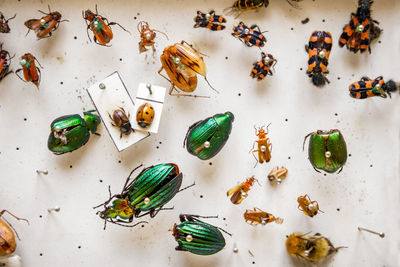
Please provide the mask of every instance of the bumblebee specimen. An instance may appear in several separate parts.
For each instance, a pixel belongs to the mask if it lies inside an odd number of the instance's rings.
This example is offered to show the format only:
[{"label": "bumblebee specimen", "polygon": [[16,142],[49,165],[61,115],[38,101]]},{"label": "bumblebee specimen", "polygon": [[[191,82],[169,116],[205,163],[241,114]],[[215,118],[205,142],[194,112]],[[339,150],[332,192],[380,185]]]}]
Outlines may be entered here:
[{"label": "bumblebee specimen", "polygon": [[[39,90],[39,86],[41,78],[41,74],[40,69],[36,66],[35,61],[38,63],[41,68],[43,68],[38,61],[32,54],[28,53],[27,53],[22,56],[21,55],[20,65],[23,67],[15,71],[15,73],[22,81],[27,82],[32,82]],[[23,70],[24,78],[24,80],[18,73]]]},{"label": "bumblebee specimen", "polygon": [[144,52],[148,50],[149,49],[145,48],[151,46],[154,53],[155,49],[154,46],[155,42],[154,40],[156,36],[156,32],[158,32],[162,34],[169,40],[168,36],[164,33],[160,31],[154,29],[150,29],[150,28],[148,23],[144,21],[140,21],[137,26],[138,32],[139,30],[141,41],[138,43],[139,47],[139,51],[140,53]]},{"label": "bumblebee specimen", "polygon": [[228,197],[232,195],[232,196],[230,199],[233,204],[239,204],[248,196],[248,192],[249,192],[254,183],[254,181],[257,181],[258,182],[254,176],[250,178],[249,178],[244,182],[232,188],[227,191],[227,195]]},{"label": "bumblebee specimen", "polygon": [[310,217],[313,217],[318,214],[318,211],[320,211],[318,202],[316,201],[311,201],[310,197],[307,194],[303,196],[299,196],[297,199],[298,204],[298,209],[302,211],[305,214]]},{"label": "bumblebee specimen", "polygon": [[[253,147],[250,151],[253,155],[256,160],[256,163],[254,167],[259,163],[269,162],[271,158],[272,147],[272,143],[270,143],[270,139],[267,137],[269,124],[266,128],[266,130],[263,129],[264,125],[258,129],[258,133],[257,134],[257,129],[255,126],[255,135],[259,138],[253,143]],[[253,150],[256,143],[257,143],[257,149]],[[254,153],[257,152],[258,156],[258,158],[257,158]]]},{"label": "bumblebee specimen", "polygon": [[233,27],[233,31],[232,36],[233,36],[238,39],[242,42],[247,46],[250,47],[255,46],[259,47],[263,47],[267,41],[263,33],[267,31],[262,32],[259,27],[259,26],[255,24],[250,27],[250,28],[246,26],[243,22],[239,22],[238,26]]},{"label": "bumblebee specimen", "polygon": [[261,60],[253,64],[253,68],[250,74],[251,78],[257,78],[257,82],[262,80],[268,75],[273,75],[272,70],[271,72],[271,67],[273,68],[275,65],[277,61],[271,54],[265,54],[263,51],[261,54],[262,57]]},{"label": "bumblebee specimen", "polygon": [[298,257],[310,262],[314,263],[324,259],[330,255],[336,252],[340,249],[346,247],[339,247],[335,248],[330,241],[330,240],[318,233],[312,236],[298,232],[294,232],[289,236],[287,236],[286,245],[287,253],[293,256]]},{"label": "bumblebee specimen", "polygon": [[264,6],[266,8],[269,4],[269,0],[238,0],[234,2],[232,6],[225,9],[224,8],[224,13],[228,14],[232,14],[235,15],[235,18],[238,18],[243,12],[251,10],[255,10],[260,8]]},{"label": "bumblebee specimen", "polygon": [[329,73],[327,69],[329,58],[330,53],[332,48],[332,37],[329,32],[321,31],[314,31],[311,36],[309,42],[308,46],[306,46],[306,50],[309,55],[308,64],[308,68],[307,73],[312,80],[313,84],[317,86],[323,86],[327,81],[329,84],[329,80],[323,75]]},{"label": "bumblebee specimen", "polygon": [[194,20],[197,23],[192,27],[196,28],[200,27],[207,28],[213,31],[218,31],[223,30],[225,29],[225,25],[221,24],[226,22],[226,20],[223,16],[215,15],[215,11],[213,10],[207,14],[197,11],[197,14]]},{"label": "bumblebee specimen", "polygon": [[8,21],[14,19],[16,16],[16,14],[12,17],[8,19],[5,18],[2,12],[0,12],[0,33],[9,33],[10,31],[9,24],[8,26]]},{"label": "bumblebee specimen", "polygon": [[113,111],[113,115],[108,114],[110,119],[112,120],[112,126],[117,127],[120,129],[120,138],[122,138],[122,134],[128,135],[132,132],[134,132],[134,130],[131,126],[131,124],[129,120],[130,116],[130,114],[125,112],[124,108],[120,108]]},{"label": "bumblebee specimen", "polygon": [[278,184],[280,184],[284,178],[286,178],[288,171],[284,166],[280,167],[280,169],[278,166],[273,169],[273,171],[272,169],[268,175],[268,178],[270,182],[275,182]]},{"label": "bumblebee specimen", "polygon": [[50,6],[48,6],[49,12],[50,13],[46,13],[44,12],[39,10],[39,12],[46,15],[39,19],[30,19],[26,21],[25,22],[24,24],[28,29],[27,35],[31,29],[32,30],[35,31],[38,38],[39,39],[51,37],[53,32],[57,29],[60,23],[64,21],[69,21],[67,20],[61,20],[62,16],[58,11],[52,12],[51,13]]},{"label": "bumblebee specimen", "polygon": [[392,79],[385,83],[382,76],[377,77],[373,80],[366,76],[362,77],[360,81],[352,83],[349,87],[350,95],[353,98],[359,99],[363,99],[376,96],[379,96],[386,99],[388,94],[391,99],[391,92],[397,91],[397,85]]},{"label": "bumblebee specimen", "polygon": [[372,0],[359,0],[357,9],[356,14],[352,13],[350,22],[344,26],[343,31],[340,37],[339,42],[340,47],[346,46],[350,51],[356,53],[359,51],[362,53],[368,49],[369,53],[371,53],[370,45],[373,40],[379,37],[382,30],[375,24],[379,24],[379,22],[371,18],[371,6],[373,2]]},{"label": "bumblebee specimen", "polygon": [[278,224],[282,224],[283,223],[283,219],[261,210],[260,209],[255,207],[253,210],[246,210],[244,214],[244,218],[246,222],[247,223],[254,226],[259,224],[264,225],[268,224],[269,223],[274,222]]}]

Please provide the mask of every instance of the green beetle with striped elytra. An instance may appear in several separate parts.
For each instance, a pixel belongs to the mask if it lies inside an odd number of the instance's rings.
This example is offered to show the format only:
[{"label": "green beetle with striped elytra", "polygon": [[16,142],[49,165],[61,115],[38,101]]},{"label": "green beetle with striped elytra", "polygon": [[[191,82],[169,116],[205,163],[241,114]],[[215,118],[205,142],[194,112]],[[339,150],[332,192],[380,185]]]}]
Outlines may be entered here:
[{"label": "green beetle with striped elytra", "polygon": [[309,154],[309,160],[315,170],[319,172],[317,169],[323,170],[329,173],[335,173],[338,169],[340,174],[347,159],[347,148],[346,143],[342,134],[338,129],[334,129],[329,131],[320,130],[311,133],[305,136],[303,144],[303,150],[307,138],[310,137],[308,152]]}]

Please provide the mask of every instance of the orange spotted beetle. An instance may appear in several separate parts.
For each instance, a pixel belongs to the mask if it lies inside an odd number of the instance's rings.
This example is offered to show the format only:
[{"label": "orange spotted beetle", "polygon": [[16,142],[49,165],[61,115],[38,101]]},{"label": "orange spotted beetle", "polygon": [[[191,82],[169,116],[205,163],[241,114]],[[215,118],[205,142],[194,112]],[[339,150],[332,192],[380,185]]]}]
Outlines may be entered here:
[{"label": "orange spotted beetle", "polygon": [[143,128],[146,128],[152,124],[154,117],[155,113],[154,109],[152,105],[148,103],[144,103],[138,108],[136,116],[136,120],[139,126]]},{"label": "orange spotted beetle", "polygon": [[359,0],[357,9],[356,14],[352,13],[350,23],[344,26],[343,31],[340,37],[339,42],[340,47],[346,46],[350,51],[356,53],[359,51],[362,53],[368,49],[369,53],[371,53],[370,44],[374,39],[378,38],[382,30],[375,24],[379,24],[379,22],[371,18],[371,11],[370,9],[373,2],[372,0]]},{"label": "orange spotted beetle", "polygon": [[[23,67],[17,70],[16,70],[15,74],[23,81],[27,82],[31,82],[36,85],[37,89],[39,89],[39,86],[41,78],[41,74],[40,69],[36,66],[35,61],[38,63],[41,68],[43,68],[40,64],[38,60],[31,54],[30,53],[26,53],[21,57],[20,64]],[[21,71],[23,71],[24,79],[18,74]]]},{"label": "orange spotted beetle", "polygon": [[140,21],[137,26],[138,32],[139,30],[141,40],[139,43],[139,51],[140,53],[144,52],[148,50],[146,47],[151,46],[154,53],[155,49],[154,46],[155,42],[154,40],[156,36],[156,32],[158,32],[162,34],[169,40],[168,36],[164,33],[160,31],[154,29],[150,29],[149,25],[148,23],[144,21]]},{"label": "orange spotted beetle", "polygon": [[317,201],[311,201],[310,197],[307,194],[303,196],[299,196],[297,199],[298,204],[298,209],[302,211],[305,214],[310,217],[313,217],[318,214],[319,211],[323,212],[319,209],[319,205]]},{"label": "orange spotted beetle", "polygon": [[215,11],[213,10],[207,14],[197,11],[197,14],[194,20],[196,23],[194,26],[194,28],[202,27],[207,28],[213,31],[225,30],[225,25],[221,24],[226,22],[226,20],[223,16],[215,15]]},{"label": "orange spotted beetle", "polygon": [[5,18],[2,12],[0,12],[0,33],[9,33],[10,31],[9,24],[8,26],[8,21],[14,19],[16,16],[16,14],[12,17],[8,19],[5,19]]},{"label": "orange spotted beetle", "polygon": [[2,49],[3,44],[1,42],[0,47],[0,81],[9,74],[13,72],[9,70],[11,59],[15,56],[11,57],[8,51]]},{"label": "orange spotted beetle", "polygon": [[282,224],[283,223],[283,219],[278,217],[275,217],[274,215],[261,210],[261,209],[255,207],[253,210],[246,210],[244,214],[244,218],[246,222],[247,223],[253,226],[255,226],[259,224],[264,225],[265,225],[269,223],[274,222],[278,224]]},{"label": "orange spotted beetle", "polygon": [[235,18],[239,17],[243,12],[260,8],[263,6],[266,8],[269,4],[269,0],[238,0],[234,2],[232,6],[225,9],[224,8],[224,13],[228,14],[232,14],[236,15]]},{"label": "orange spotted beetle", "polygon": [[357,99],[363,99],[376,96],[379,96],[383,98],[387,98],[387,93],[391,98],[391,92],[396,91],[398,86],[396,84],[392,79],[385,83],[381,75],[373,80],[368,77],[362,77],[360,81],[352,83],[349,87],[350,96]]},{"label": "orange spotted beetle", "polygon": [[258,181],[253,175],[253,177],[246,179],[246,181],[236,186],[235,186],[227,191],[227,195],[228,197],[231,196],[231,198],[230,199],[233,204],[240,204],[248,195],[248,193],[256,180],[258,183]]},{"label": "orange spotted beetle", "polygon": [[330,53],[332,46],[332,37],[329,32],[321,31],[314,31],[311,36],[309,42],[308,47],[306,44],[306,49],[309,55],[308,64],[308,68],[307,73],[312,79],[313,84],[317,86],[321,86],[325,85],[325,81],[329,83],[329,80],[323,75],[329,73],[327,69],[329,58]]},{"label": "orange spotted beetle", "polygon": [[268,75],[273,75],[272,70],[271,72],[271,67],[273,68],[275,65],[277,61],[271,54],[265,54],[264,52],[261,53],[262,57],[263,58],[259,61],[253,64],[253,68],[250,74],[251,78],[257,78],[257,82],[262,80]]},{"label": "orange spotted beetle", "polygon": [[262,32],[258,26],[254,24],[249,28],[242,22],[240,22],[237,26],[233,28],[233,32],[232,35],[233,36],[243,42],[246,46],[250,47],[255,46],[259,47],[263,47],[267,41],[265,37],[262,33],[266,32],[267,31]]},{"label": "orange spotted beetle", "polygon": [[57,11],[51,13],[50,6],[48,6],[49,12],[50,13],[46,13],[40,10],[37,10],[41,13],[46,15],[39,19],[30,19],[26,21],[25,21],[24,25],[28,28],[28,31],[26,35],[32,30],[36,32],[36,37],[37,35],[38,39],[47,38],[52,36],[52,32],[56,30],[61,22],[67,21],[69,20],[61,20],[62,15]]},{"label": "orange spotted beetle", "polygon": [[[270,143],[270,139],[266,137],[268,133],[268,128],[270,124],[266,127],[266,130],[263,129],[264,126],[260,127],[257,133],[257,129],[255,126],[255,133],[256,135],[259,139],[254,142],[253,145],[252,149],[250,151],[253,155],[256,160],[256,163],[254,167],[259,163],[269,162],[271,158],[272,147],[272,143]],[[253,151],[255,143],[257,143],[257,149]],[[254,154],[256,151],[258,154],[258,159]]]}]

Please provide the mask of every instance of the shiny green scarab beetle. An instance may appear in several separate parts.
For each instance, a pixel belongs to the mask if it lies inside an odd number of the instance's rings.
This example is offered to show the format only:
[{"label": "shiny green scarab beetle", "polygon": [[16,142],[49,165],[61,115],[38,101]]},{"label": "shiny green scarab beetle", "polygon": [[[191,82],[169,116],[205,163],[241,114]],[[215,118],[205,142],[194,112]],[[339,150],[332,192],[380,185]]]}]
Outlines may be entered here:
[{"label": "shiny green scarab beetle", "polygon": [[91,110],[87,112],[84,112],[84,118],[77,114],[63,116],[56,119],[52,122],[50,128],[51,132],[48,139],[48,149],[58,155],[68,152],[71,152],[77,149],[86,144],[90,136],[90,132],[95,135],[98,126],[101,122],[99,116],[91,113],[95,110]]},{"label": "shiny green scarab beetle", "polygon": [[225,247],[225,240],[222,234],[218,228],[207,223],[201,221],[197,218],[209,218],[214,216],[203,217],[203,216],[185,214],[181,214],[179,217],[181,222],[179,225],[175,224],[172,231],[176,241],[178,242],[178,246],[174,249],[181,251],[188,251],[195,254],[200,255],[211,255],[217,253]]},{"label": "shiny green scarab beetle", "polygon": [[309,146],[308,153],[309,151],[309,158],[310,162],[316,171],[319,172],[317,169],[323,170],[329,173],[333,173],[339,170],[338,174],[342,169],[347,159],[347,150],[346,143],[340,131],[335,129],[328,131],[318,130],[317,132],[313,132],[307,135],[304,140],[303,145],[303,150],[307,138],[310,137]]},{"label": "shiny green scarab beetle", "polygon": [[104,210],[97,213],[103,219],[108,222],[128,227],[133,227],[139,224],[148,222],[141,221],[133,224],[133,219],[142,217],[150,213],[150,217],[155,217],[160,210],[167,210],[173,208],[163,208],[178,192],[185,189],[179,190],[181,186],[183,175],[176,164],[170,163],[166,164],[160,164],[143,169],[134,179],[131,179],[132,174],[143,165],[136,168],[131,172],[126,181],[121,193],[112,196],[105,202],[97,207],[103,206]]},{"label": "shiny green scarab beetle", "polygon": [[190,127],[186,135],[184,142],[184,147],[186,143],[187,151],[191,154],[203,160],[209,159],[215,156],[223,147],[227,141],[229,137],[232,127],[232,123],[234,120],[234,116],[231,112],[227,112],[224,114],[217,114],[213,116],[197,122]]}]

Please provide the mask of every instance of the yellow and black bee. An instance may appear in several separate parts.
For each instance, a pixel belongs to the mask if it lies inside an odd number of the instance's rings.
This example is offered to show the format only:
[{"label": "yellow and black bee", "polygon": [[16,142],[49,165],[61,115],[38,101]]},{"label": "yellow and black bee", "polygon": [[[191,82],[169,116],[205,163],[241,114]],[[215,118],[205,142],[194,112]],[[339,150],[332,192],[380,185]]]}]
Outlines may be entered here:
[{"label": "yellow and black bee", "polygon": [[234,2],[232,6],[225,9],[224,12],[227,14],[234,14],[236,18],[240,16],[243,12],[260,8],[263,6],[267,8],[269,4],[269,0],[238,0]]},{"label": "yellow and black bee", "polygon": [[194,28],[202,27],[207,28],[213,31],[215,31],[224,30],[226,26],[221,23],[226,23],[226,19],[224,17],[217,15],[215,15],[215,11],[213,10],[207,14],[197,11],[197,14],[194,20],[196,23],[194,26]]}]

